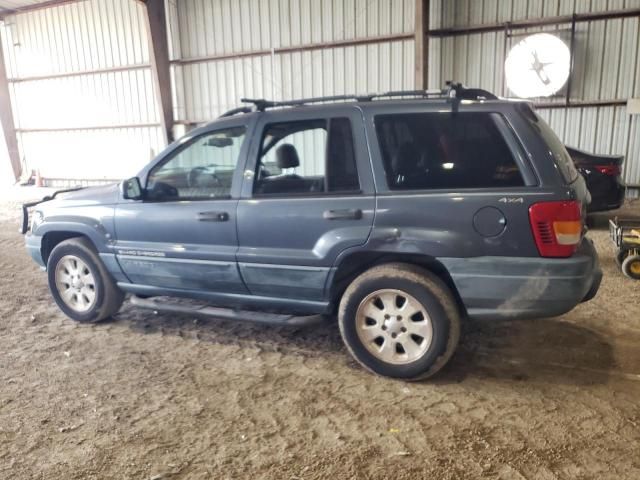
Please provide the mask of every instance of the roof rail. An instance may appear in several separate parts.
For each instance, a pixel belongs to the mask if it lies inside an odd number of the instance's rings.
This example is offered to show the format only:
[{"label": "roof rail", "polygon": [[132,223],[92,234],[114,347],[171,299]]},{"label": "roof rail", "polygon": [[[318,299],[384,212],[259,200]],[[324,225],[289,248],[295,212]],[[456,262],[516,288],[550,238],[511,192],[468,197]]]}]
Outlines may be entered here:
[{"label": "roof rail", "polygon": [[[264,99],[258,99],[242,98],[240,102],[253,104],[256,111],[263,111],[270,108],[300,106],[309,104],[325,102],[346,101],[369,102],[376,99],[411,96],[411,97],[434,98],[442,98],[462,100],[482,100],[497,99],[497,97],[492,93],[482,89],[464,87],[461,83],[456,83],[448,81],[444,89],[420,90],[409,90],[391,91],[380,93],[374,93],[362,95],[353,94],[318,97],[314,97],[282,101],[276,101]],[[240,107],[224,114],[223,116],[227,116],[239,113],[246,113],[247,107]]]},{"label": "roof rail", "polygon": [[249,107],[245,106],[241,107],[238,107],[227,111],[218,117],[221,118],[228,117],[241,113],[249,113],[253,110]]},{"label": "roof rail", "polygon": [[449,97],[457,98],[463,100],[495,100],[499,98],[496,95],[486,90],[478,88],[468,88],[460,83],[455,83],[451,81],[447,81],[445,91],[447,91]]},{"label": "roof rail", "polygon": [[357,95],[353,94],[351,95],[342,95],[319,97],[315,97],[291,100],[283,101],[274,101],[263,99],[256,99],[242,98],[240,102],[247,103],[251,103],[255,105],[256,110],[263,111],[268,108],[280,107],[297,106],[313,103],[339,101],[355,100],[360,102],[369,101],[377,96],[377,94]]}]

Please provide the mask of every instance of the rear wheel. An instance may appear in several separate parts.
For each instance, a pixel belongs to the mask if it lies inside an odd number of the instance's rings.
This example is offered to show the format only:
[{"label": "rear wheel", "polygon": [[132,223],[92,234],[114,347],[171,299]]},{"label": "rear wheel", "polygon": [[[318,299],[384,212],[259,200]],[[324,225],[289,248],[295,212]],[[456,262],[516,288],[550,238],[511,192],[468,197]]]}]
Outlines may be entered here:
[{"label": "rear wheel", "polygon": [[411,380],[419,380],[433,375],[445,365],[456,348],[460,333],[460,315],[451,291],[438,277],[423,269],[411,265],[396,263],[372,268],[354,280],[343,295],[339,310],[339,324],[342,337],[349,351],[359,363],[372,372],[386,376]]},{"label": "rear wheel", "polygon": [[50,254],[47,264],[49,288],[59,308],[71,319],[81,322],[97,322],[105,319],[118,311],[124,300],[124,294],[117,286],[115,282],[102,263],[92,244],[86,238],[74,238],[64,241],[57,245]]},{"label": "rear wheel", "polygon": [[640,255],[636,254],[630,254],[622,261],[622,270],[624,274],[628,277],[636,280],[640,280]]}]

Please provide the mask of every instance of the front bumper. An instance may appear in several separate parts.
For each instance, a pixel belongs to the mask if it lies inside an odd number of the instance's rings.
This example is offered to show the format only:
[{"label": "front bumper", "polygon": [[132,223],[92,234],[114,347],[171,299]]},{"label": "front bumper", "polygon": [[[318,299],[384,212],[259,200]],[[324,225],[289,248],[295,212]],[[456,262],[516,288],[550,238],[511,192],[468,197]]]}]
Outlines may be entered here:
[{"label": "front bumper", "polygon": [[583,301],[587,301],[596,296],[602,277],[597,254],[591,240],[585,238],[574,256],[566,259],[511,257],[439,258],[448,270],[470,318],[528,318],[557,316],[566,313]]},{"label": "front bumper", "polygon": [[25,236],[25,245],[28,252],[34,261],[42,268],[46,268],[45,264],[42,257],[41,248],[42,236],[35,235],[31,233],[27,233]]}]

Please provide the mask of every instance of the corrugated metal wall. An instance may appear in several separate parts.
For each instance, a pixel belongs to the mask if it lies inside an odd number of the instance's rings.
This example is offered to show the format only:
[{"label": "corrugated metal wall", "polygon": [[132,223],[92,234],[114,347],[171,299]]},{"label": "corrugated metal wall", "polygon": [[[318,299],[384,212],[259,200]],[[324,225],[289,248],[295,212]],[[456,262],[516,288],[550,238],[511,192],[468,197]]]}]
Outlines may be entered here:
[{"label": "corrugated metal wall", "polygon": [[[578,101],[616,100],[640,97],[640,18],[601,20],[577,23],[575,41],[575,69],[572,79],[571,100]],[[570,24],[514,30],[509,38],[503,31],[431,39],[430,46],[431,57],[429,78],[431,86],[441,85],[445,80],[452,79],[508,96],[504,78],[505,52],[526,34],[548,31],[555,33],[569,43]],[[625,106],[605,106],[550,109],[539,109],[539,113],[546,119],[566,144],[601,154],[625,154],[624,178],[628,183],[640,184],[640,115],[627,115]],[[457,27],[590,12],[597,12],[640,7],[640,0],[452,0],[443,1],[431,19],[431,28]],[[551,101],[560,103],[564,102],[564,95]]]},{"label": "corrugated metal wall", "polygon": [[[169,36],[175,119],[186,124],[205,122],[238,105],[240,97],[263,97],[276,99],[414,88],[414,0],[166,0]],[[44,176],[75,178],[119,178],[133,173],[165,145],[151,72],[143,5],[133,0],[87,0],[7,17],[0,27],[21,154],[28,169],[39,169]],[[589,101],[640,97],[640,20],[636,18],[578,23],[576,31],[576,71],[573,78],[572,99]],[[507,95],[503,70],[505,50],[524,33],[540,29],[513,30],[514,37],[505,38],[505,31],[429,39],[429,88],[440,87],[450,78]],[[567,144],[601,153],[624,153],[627,158],[624,175],[628,183],[640,183],[640,117],[627,115],[624,105],[540,110]],[[463,26],[583,12],[640,7],[640,0],[431,0],[430,28]],[[544,28],[567,38],[569,24]]]},{"label": "corrugated metal wall", "polygon": [[[414,38],[403,38],[392,41],[330,48],[317,48],[319,44],[401,34],[413,36],[415,7],[413,0],[182,0],[178,2],[168,2],[175,114],[177,121],[198,123],[215,117],[224,111],[238,106],[240,97],[287,99],[313,96],[404,89],[412,89],[414,85]],[[278,53],[277,48],[313,47],[309,50]],[[244,55],[239,58],[226,58],[233,55]]]},{"label": "corrugated metal wall", "polygon": [[113,179],[132,175],[163,147],[165,142],[160,124],[160,115],[150,68],[144,6],[133,0],[90,0],[9,16],[0,27],[20,152],[28,170],[39,169],[44,177],[79,179]]}]

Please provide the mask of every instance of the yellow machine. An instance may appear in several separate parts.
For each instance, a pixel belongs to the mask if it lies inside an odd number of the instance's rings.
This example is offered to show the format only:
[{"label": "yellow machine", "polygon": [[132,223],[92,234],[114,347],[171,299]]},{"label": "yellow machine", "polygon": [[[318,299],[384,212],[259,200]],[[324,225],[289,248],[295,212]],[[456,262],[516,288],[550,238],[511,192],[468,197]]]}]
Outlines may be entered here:
[{"label": "yellow machine", "polygon": [[616,259],[621,268],[623,273],[628,277],[636,280],[640,280],[640,220],[620,220],[616,217],[615,219],[609,221],[610,227],[610,235],[618,250]]}]

